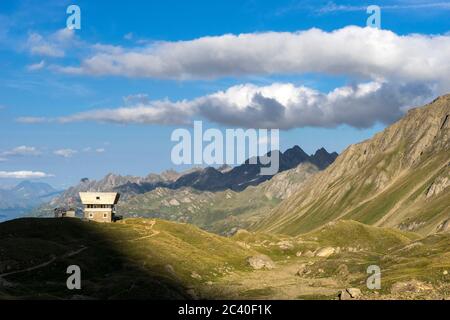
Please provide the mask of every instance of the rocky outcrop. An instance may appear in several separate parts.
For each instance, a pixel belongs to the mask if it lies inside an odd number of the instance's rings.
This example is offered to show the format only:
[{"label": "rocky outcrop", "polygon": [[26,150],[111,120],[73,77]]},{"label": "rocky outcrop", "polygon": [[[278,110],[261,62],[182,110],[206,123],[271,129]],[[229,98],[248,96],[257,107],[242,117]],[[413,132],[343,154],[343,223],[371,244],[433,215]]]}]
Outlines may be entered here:
[{"label": "rocky outcrop", "polygon": [[331,247],[326,247],[324,248],[318,249],[316,253],[315,252],[315,256],[319,257],[326,258],[334,254],[335,252],[335,248]]},{"label": "rocky outcrop", "polygon": [[274,263],[268,256],[264,255],[255,255],[257,256],[249,257],[247,260],[248,263],[254,270],[267,269],[269,270],[275,268],[275,264]]},{"label": "rocky outcrop", "polygon": [[355,300],[361,298],[362,294],[361,290],[357,288],[348,288],[344,290],[341,290],[338,294],[338,299],[341,300]]}]

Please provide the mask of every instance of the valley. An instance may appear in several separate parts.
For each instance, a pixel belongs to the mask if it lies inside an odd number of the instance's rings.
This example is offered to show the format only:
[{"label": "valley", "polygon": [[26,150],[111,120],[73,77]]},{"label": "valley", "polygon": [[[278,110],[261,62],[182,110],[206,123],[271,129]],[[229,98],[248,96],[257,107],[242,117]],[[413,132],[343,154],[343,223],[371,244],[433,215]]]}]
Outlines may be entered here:
[{"label": "valley", "polygon": [[[230,238],[210,234],[191,225],[151,219],[129,219],[113,224],[103,224],[83,222],[77,219],[35,219],[29,218],[0,223],[0,240],[2,244],[0,255],[0,298],[81,299],[337,299],[340,293],[349,289],[356,294],[354,299],[441,299],[450,297],[450,283],[448,279],[450,237],[448,233],[425,237],[392,229],[370,227],[354,221],[343,221],[328,224],[318,231],[295,237],[241,231]],[[66,289],[66,267],[75,264],[83,270],[82,289],[74,292]],[[381,267],[382,286],[380,290],[370,290],[366,287],[367,267],[375,264]]]},{"label": "valley", "polygon": [[[310,157],[298,147],[290,148],[282,155],[284,171],[255,183],[257,169],[246,163],[234,168],[197,168],[185,173],[168,172],[143,178],[109,175],[99,181],[85,180],[38,209],[35,216],[49,216],[54,205],[77,205],[77,194],[81,191],[121,191],[124,195],[118,209],[125,219],[112,223],[99,223],[73,218],[50,219],[41,217],[17,219],[0,223],[0,299],[7,299],[332,299],[351,300],[394,299],[450,299],[450,126],[447,120],[450,113],[450,94],[438,98],[429,104],[409,111],[404,117],[369,140],[350,146],[339,156],[320,150]],[[82,290],[75,292],[66,289],[66,267],[77,264],[83,271]],[[379,287],[369,285],[373,270],[378,270]]]}]

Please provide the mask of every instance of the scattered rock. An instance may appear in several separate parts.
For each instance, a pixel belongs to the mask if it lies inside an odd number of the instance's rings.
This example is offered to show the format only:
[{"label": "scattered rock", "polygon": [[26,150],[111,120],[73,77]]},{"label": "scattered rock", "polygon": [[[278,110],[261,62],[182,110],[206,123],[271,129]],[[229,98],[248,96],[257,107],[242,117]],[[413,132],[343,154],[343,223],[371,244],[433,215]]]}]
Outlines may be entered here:
[{"label": "scattered rock", "polygon": [[240,246],[245,249],[250,249],[250,245],[247,244],[247,243],[240,241],[235,242]]},{"label": "scattered rock", "polygon": [[427,291],[431,291],[433,290],[433,286],[417,280],[412,280],[410,281],[398,282],[391,286],[391,293],[395,294],[396,293],[404,293],[406,292],[419,293]]},{"label": "scattered rock", "polygon": [[350,295],[353,299],[356,299],[360,297],[361,295],[362,294],[360,289],[356,288],[350,288],[346,289],[346,290]]},{"label": "scattered rock", "polygon": [[362,294],[360,289],[356,288],[348,288],[344,290],[341,290],[338,294],[338,299],[341,300],[352,300],[360,298]]},{"label": "scattered rock", "polygon": [[297,258],[298,257],[302,256],[302,252],[300,251],[299,250],[296,254]]},{"label": "scattered rock", "polygon": [[281,241],[276,244],[278,245],[280,249],[284,250],[288,250],[293,248],[294,247],[292,243],[288,241]]},{"label": "scattered rock", "polygon": [[195,279],[200,280],[202,279],[201,275],[200,275],[196,272],[195,271],[191,273],[191,277]]},{"label": "scattered rock", "polygon": [[324,247],[326,248],[319,249],[316,253],[315,255],[318,257],[322,257],[326,258],[334,254],[335,250],[333,247]]},{"label": "scattered rock", "polygon": [[306,273],[306,269],[307,267],[306,263],[304,263],[300,265],[296,274],[298,276],[302,276]]},{"label": "scattered rock", "polygon": [[305,252],[304,255],[306,257],[311,258],[309,257],[314,257],[314,253],[311,251],[309,250]]},{"label": "scattered rock", "polygon": [[446,271],[445,269],[443,272],[443,275],[447,275],[448,273],[447,269]]},{"label": "scattered rock", "polygon": [[171,199],[169,202],[170,205],[173,206],[179,206],[180,204],[177,199]]},{"label": "scattered rock", "polygon": [[339,291],[338,295],[338,299],[341,300],[350,300],[352,299],[349,293],[345,290],[340,290],[342,291]]},{"label": "scattered rock", "polygon": [[449,185],[450,187],[450,179],[447,177],[438,177],[434,182],[428,189],[427,194],[426,192],[426,197],[429,198],[433,196],[437,195],[447,188]]},{"label": "scattered rock", "polygon": [[274,268],[275,266],[274,262],[267,256],[265,255],[259,255],[248,258],[247,261],[252,268],[256,270],[262,269],[264,268],[269,270]]}]

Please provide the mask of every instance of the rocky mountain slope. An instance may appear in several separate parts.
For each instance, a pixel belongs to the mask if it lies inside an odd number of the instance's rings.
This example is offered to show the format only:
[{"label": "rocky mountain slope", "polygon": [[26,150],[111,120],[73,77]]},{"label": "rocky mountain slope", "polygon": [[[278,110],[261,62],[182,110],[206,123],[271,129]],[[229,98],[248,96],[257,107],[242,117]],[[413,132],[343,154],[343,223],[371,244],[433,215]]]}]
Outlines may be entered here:
[{"label": "rocky mountain slope", "polygon": [[[242,191],[249,187],[258,185],[274,177],[260,175],[261,163],[250,164],[248,159],[244,164],[234,167],[223,166],[217,169],[212,167],[204,168],[195,168],[179,173],[172,170],[164,172],[160,175],[152,174],[145,177],[124,176],[109,174],[99,181],[92,181],[86,178],[77,185],[68,189],[58,197],[33,211],[31,215],[36,216],[50,216],[54,207],[82,207],[77,193],[88,191],[110,192],[112,191],[121,193],[121,202],[124,202],[134,196],[147,193],[159,188],[178,190],[186,188],[208,192],[218,192],[227,190]],[[312,155],[307,155],[300,147],[296,146],[280,154],[280,172],[294,168],[305,162],[311,163],[322,169],[332,163],[338,155],[334,152],[329,154],[323,147]],[[178,194],[178,191],[168,191],[169,193]],[[149,210],[154,208],[149,206]],[[203,196],[208,197],[207,193]]]},{"label": "rocky mountain slope", "polygon": [[[198,190],[207,191],[223,191],[229,189],[235,191],[241,191],[250,186],[255,186],[265,181],[269,180],[274,176],[266,175],[260,175],[260,171],[263,166],[257,158],[256,164],[251,164],[249,159],[243,164],[235,167],[230,170],[223,172],[211,167],[193,172],[182,176],[173,184],[167,187],[174,189],[182,187],[191,187]],[[337,152],[329,153],[323,148],[317,151],[312,155],[308,155],[298,146],[294,146],[283,153],[278,151],[273,151],[279,153],[279,173],[297,167],[299,164],[307,162],[314,164],[320,169],[324,169],[334,161],[337,156]]]},{"label": "rocky mountain slope", "polygon": [[137,195],[119,203],[118,213],[126,217],[150,217],[192,223],[203,228],[217,233],[226,234],[234,233],[237,229],[246,228],[264,217],[282,200],[299,188],[310,177],[320,170],[314,165],[308,162],[301,164],[295,168],[279,173],[271,179],[256,186],[251,186],[240,192],[230,190],[214,192],[206,191],[201,191],[191,188],[172,189],[166,188],[158,188],[141,195]]},{"label": "rocky mountain slope", "polygon": [[387,226],[427,234],[449,230],[450,208],[450,95],[445,95],[423,107],[412,109],[400,120],[368,140],[348,147],[336,160],[332,165],[312,178],[293,195],[277,206],[268,218],[254,227],[257,230],[289,234],[297,234],[307,232],[336,219],[350,219],[377,226]]}]

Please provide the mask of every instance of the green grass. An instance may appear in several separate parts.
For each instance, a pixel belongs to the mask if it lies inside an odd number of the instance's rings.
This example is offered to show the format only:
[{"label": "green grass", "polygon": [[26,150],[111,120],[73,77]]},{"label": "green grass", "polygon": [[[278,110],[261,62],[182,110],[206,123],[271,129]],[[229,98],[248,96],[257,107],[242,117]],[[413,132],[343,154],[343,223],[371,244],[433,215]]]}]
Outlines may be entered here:
[{"label": "green grass", "polygon": [[[239,297],[243,299],[271,298],[284,290],[275,282],[271,283],[272,271],[264,271],[264,282],[270,283],[270,287],[240,287],[241,280],[246,278],[254,271],[247,265],[247,258],[257,254],[266,254],[276,262],[275,274],[288,266],[310,263],[311,273],[307,276],[313,279],[331,278],[364,290],[367,265],[378,264],[382,270],[383,294],[387,294],[395,282],[414,279],[431,283],[443,294],[448,290],[449,278],[443,275],[444,270],[450,271],[450,234],[443,234],[422,238],[416,234],[385,228],[378,228],[351,221],[341,221],[330,224],[318,230],[296,237],[273,234],[242,231],[230,238],[215,235],[188,224],[140,218],[136,219],[127,219],[119,223],[105,224],[86,222],[76,219],[20,219],[0,224],[0,274],[39,265],[52,259],[52,263],[32,271],[5,276],[5,280],[14,286],[0,286],[0,299],[70,299],[74,294],[101,299],[181,299],[190,297],[188,289],[193,288],[200,298],[216,298]],[[82,290],[75,292],[67,290],[65,283],[67,278],[66,267],[73,264],[80,265],[82,272]],[[296,256],[297,251],[316,250],[327,246],[340,247],[342,251],[327,258]],[[302,299],[327,299],[332,297],[318,294],[314,296],[290,297]],[[341,265],[346,265],[350,275],[344,277],[336,273]],[[286,250],[279,247],[281,242],[289,242],[293,247]],[[66,254],[81,248],[86,249],[73,257]],[[230,293],[226,290],[230,284],[239,290]],[[348,252],[348,247],[361,248],[356,252]],[[294,282],[296,275],[288,273],[293,278],[285,283]],[[229,274],[236,280],[229,284]],[[202,277],[191,277],[194,272]],[[211,281],[215,287],[206,284]]]}]

